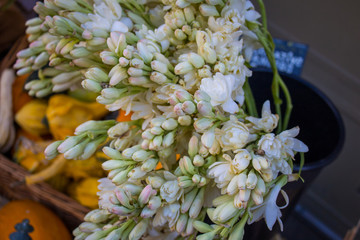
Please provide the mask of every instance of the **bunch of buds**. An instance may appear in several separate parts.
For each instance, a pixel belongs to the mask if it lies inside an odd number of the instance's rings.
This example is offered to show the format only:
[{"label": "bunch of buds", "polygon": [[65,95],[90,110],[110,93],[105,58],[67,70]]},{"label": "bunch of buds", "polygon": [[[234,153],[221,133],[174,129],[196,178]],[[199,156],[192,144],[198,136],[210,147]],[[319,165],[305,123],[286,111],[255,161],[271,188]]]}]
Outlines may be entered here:
[{"label": "bunch of buds", "polygon": [[45,150],[45,155],[46,159],[54,159],[57,155],[62,153],[66,159],[87,159],[93,155],[99,146],[105,142],[107,138],[107,133],[108,129],[115,125],[116,121],[112,120],[102,121],[96,121],[92,120],[84,123],[78,126],[75,131],[75,136],[71,136],[63,140],[56,141],[49,145]]}]

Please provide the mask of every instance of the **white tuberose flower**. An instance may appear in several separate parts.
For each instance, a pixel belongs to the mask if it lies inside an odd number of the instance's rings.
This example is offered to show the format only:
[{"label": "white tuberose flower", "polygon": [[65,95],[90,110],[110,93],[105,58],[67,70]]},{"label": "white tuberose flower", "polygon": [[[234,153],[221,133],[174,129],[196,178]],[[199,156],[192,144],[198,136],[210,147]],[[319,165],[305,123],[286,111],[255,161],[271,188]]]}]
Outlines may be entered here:
[{"label": "white tuberose flower", "polygon": [[272,132],[276,127],[278,123],[278,119],[279,119],[278,115],[272,114],[271,113],[270,104],[269,100],[268,100],[264,102],[262,109],[262,113],[261,118],[257,118],[250,116],[246,118],[248,121],[254,124],[253,128],[256,130],[262,130],[266,132]]},{"label": "white tuberose flower", "polygon": [[[255,211],[253,211],[253,216],[252,218],[248,220],[248,224],[252,224],[252,223],[261,219],[261,218],[265,218],[265,221],[269,229],[272,230],[273,227],[276,221],[276,219],[279,223],[281,231],[283,231],[283,224],[280,218],[282,215],[280,209],[284,208],[288,205],[289,199],[287,195],[281,188],[284,183],[280,182],[279,183],[275,185],[262,204],[251,209]],[[277,206],[276,201],[280,191],[281,191],[282,194],[286,202],[286,205],[281,207]]]},{"label": "white tuberose flower", "polygon": [[277,136],[277,137],[282,144],[283,148],[284,151],[288,154],[293,157],[294,155],[294,151],[299,152],[306,152],[308,151],[308,147],[301,141],[295,138],[299,133],[300,129],[299,127],[294,127],[294,128],[284,131]]},{"label": "white tuberose flower", "polygon": [[211,102],[212,106],[216,106],[221,105],[225,112],[234,113],[239,111],[239,107],[231,97],[232,93],[235,89],[236,85],[236,81],[235,76],[231,75],[224,75],[220,73],[216,73],[213,78],[203,78],[201,81],[200,90],[206,92],[211,98]]},{"label": "white tuberose flower", "polygon": [[238,121],[236,117],[232,115],[231,115],[229,121],[225,122],[225,123],[221,129],[216,129],[216,137],[220,144],[223,149],[223,152],[230,150],[236,151],[242,149],[248,142],[252,140],[248,128],[242,122]]},{"label": "white tuberose flower", "polygon": [[179,200],[183,193],[183,189],[180,188],[178,184],[178,180],[177,180],[176,176],[175,176],[169,172],[164,172],[165,177],[167,181],[166,183],[162,185],[160,189],[160,193],[161,197],[169,203],[172,203],[178,200]]},{"label": "white tuberose flower", "polygon": [[280,141],[275,136],[275,134],[271,133],[270,133],[262,136],[258,143],[259,149],[263,150],[265,151],[265,155],[270,159],[280,159],[282,151],[282,145]]}]

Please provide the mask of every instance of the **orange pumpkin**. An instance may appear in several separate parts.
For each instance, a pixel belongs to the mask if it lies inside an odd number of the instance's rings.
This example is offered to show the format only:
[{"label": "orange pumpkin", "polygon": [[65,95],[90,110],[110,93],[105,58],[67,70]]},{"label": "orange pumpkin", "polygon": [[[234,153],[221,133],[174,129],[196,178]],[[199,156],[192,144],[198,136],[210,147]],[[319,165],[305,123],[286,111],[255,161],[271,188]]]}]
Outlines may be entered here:
[{"label": "orange pumpkin", "polygon": [[29,224],[34,228],[33,232],[29,233],[29,236],[34,240],[68,240],[72,239],[71,235],[68,230],[65,226],[63,222],[50,210],[44,206],[39,203],[29,200],[16,200],[8,203],[2,208],[0,210],[0,239],[9,239],[9,235],[15,231],[15,225],[21,222],[25,219],[29,219]]}]

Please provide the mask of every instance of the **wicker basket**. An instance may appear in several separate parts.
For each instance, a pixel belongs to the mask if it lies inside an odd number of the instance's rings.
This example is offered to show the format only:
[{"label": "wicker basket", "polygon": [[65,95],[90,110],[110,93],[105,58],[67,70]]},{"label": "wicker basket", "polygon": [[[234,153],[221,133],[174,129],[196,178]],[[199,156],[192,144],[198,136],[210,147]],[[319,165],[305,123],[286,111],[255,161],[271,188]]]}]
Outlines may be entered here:
[{"label": "wicker basket", "polygon": [[28,186],[22,183],[25,176],[30,174],[26,170],[17,164],[9,160],[4,156],[0,154],[0,194],[11,200],[20,199],[30,199],[46,205],[56,213],[64,222],[67,227],[71,230],[75,229],[83,220],[83,218],[89,209],[81,205],[77,202],[64,194],[54,189],[49,185],[45,183],[41,183]]}]

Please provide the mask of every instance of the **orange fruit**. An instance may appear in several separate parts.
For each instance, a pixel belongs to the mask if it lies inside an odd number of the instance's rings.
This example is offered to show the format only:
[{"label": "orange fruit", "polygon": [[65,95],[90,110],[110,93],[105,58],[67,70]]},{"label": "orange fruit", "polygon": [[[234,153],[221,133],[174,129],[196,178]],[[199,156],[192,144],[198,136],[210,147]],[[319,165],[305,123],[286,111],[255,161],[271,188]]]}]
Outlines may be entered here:
[{"label": "orange fruit", "polygon": [[29,200],[16,200],[10,202],[3,206],[0,210],[0,239],[9,239],[10,234],[16,231],[14,226],[18,223],[21,223],[24,219],[28,219],[30,224],[35,230],[28,235],[34,240],[69,240],[73,238],[70,233],[58,216],[57,216],[50,210],[46,207],[39,203]]}]

